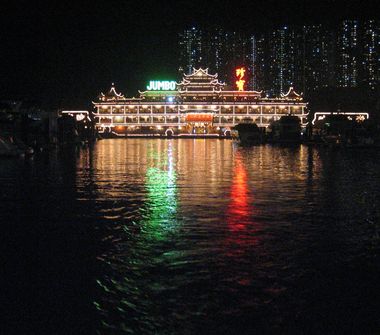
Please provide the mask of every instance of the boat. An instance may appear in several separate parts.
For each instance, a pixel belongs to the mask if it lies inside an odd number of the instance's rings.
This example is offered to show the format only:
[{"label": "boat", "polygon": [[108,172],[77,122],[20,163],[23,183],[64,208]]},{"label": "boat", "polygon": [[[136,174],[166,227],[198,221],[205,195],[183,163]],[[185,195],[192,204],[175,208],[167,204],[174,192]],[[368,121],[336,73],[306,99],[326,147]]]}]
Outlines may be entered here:
[{"label": "boat", "polygon": [[278,120],[270,124],[268,131],[269,131],[268,138],[271,142],[276,143],[299,143],[301,140],[301,121],[299,117],[294,115],[288,114],[290,115],[283,116]]},{"label": "boat", "polygon": [[233,139],[237,140],[237,141],[243,145],[251,145],[260,144],[264,142],[264,131],[257,126],[258,125],[254,123],[242,122],[244,123],[240,123],[233,127],[231,134]]}]

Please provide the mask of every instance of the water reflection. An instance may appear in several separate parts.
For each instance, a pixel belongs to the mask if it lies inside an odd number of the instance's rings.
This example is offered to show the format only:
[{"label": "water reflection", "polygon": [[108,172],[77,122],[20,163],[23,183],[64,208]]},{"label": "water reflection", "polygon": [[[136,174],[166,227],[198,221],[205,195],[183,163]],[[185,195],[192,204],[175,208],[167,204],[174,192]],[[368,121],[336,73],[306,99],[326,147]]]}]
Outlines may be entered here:
[{"label": "water reflection", "polygon": [[[380,328],[378,317],[380,296],[377,287],[380,276],[378,264],[379,246],[380,155],[378,151],[333,150],[300,146],[292,148],[265,146],[242,148],[223,140],[163,140],[129,139],[99,141],[94,147],[60,151],[46,155],[36,155],[33,160],[9,160],[0,162],[0,222],[4,235],[4,255],[13,276],[10,282],[20,290],[18,301],[26,301],[21,308],[14,302],[15,309],[35,320],[35,333],[67,334],[78,333],[121,334],[274,333],[293,334],[374,333]],[[18,332],[28,334],[32,323],[27,322],[26,330]]]},{"label": "water reflection", "polygon": [[[175,230],[176,224],[177,196],[175,163],[173,155],[173,143],[169,141],[167,149],[160,152],[152,150],[149,154],[151,163],[146,172],[146,180],[145,185],[147,192],[147,201],[144,207],[143,213],[144,219],[140,222],[142,226],[145,226],[146,232],[158,239],[164,238],[164,233]],[[144,221],[148,222],[146,225]]]},{"label": "water reflection", "polygon": [[253,199],[253,195],[249,194],[248,185],[248,179],[247,172],[242,160],[241,153],[237,152],[235,156],[234,173],[231,183],[230,204],[228,205],[227,216],[227,220],[230,230],[235,231],[244,229],[247,224],[254,210]]},{"label": "water reflection", "polygon": [[[358,214],[353,204],[355,197],[346,181],[352,170],[350,158],[342,157],[338,165],[332,153],[305,147],[276,147],[264,146],[249,148],[238,148],[228,141],[207,140],[169,141],[153,140],[129,140],[125,141],[106,141],[99,143],[93,155],[93,177],[99,213],[105,221],[100,229],[104,231],[108,243],[105,251],[99,258],[103,264],[102,274],[97,278],[101,292],[95,302],[102,324],[99,332],[160,333],[168,334],[181,332],[194,333],[205,331],[227,332],[231,330],[244,333],[243,323],[250,331],[271,332],[281,329],[291,333],[291,325],[298,323],[293,313],[298,313],[304,322],[317,323],[318,318],[310,317],[315,306],[305,303],[313,290],[319,291],[320,282],[314,281],[316,271],[332,271],[322,265],[326,252],[338,262],[350,253],[346,246],[358,243],[343,228],[351,227],[351,220],[341,213],[351,206],[350,213],[357,218]],[[310,285],[306,292],[298,290],[299,285]],[[343,189],[345,197],[345,201],[341,201]],[[266,321],[261,323],[263,312]],[[318,277],[327,283],[329,279]]]}]

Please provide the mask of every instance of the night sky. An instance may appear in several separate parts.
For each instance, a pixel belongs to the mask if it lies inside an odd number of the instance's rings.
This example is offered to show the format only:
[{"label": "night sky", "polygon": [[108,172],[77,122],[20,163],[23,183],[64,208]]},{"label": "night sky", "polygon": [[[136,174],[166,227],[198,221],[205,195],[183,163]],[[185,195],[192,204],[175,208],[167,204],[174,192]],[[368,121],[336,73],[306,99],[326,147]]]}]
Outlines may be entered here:
[{"label": "night sky", "polygon": [[113,81],[117,88],[128,96],[137,95],[137,90],[145,88],[145,83],[151,79],[178,79],[176,59],[177,34],[186,27],[193,26],[216,25],[226,29],[251,33],[283,24],[320,22],[332,24],[343,18],[353,17],[366,18],[379,16],[376,1],[347,1],[342,5],[337,1],[275,1],[271,0],[263,1],[135,1],[114,2],[105,0],[101,2],[92,1],[73,4],[71,1],[51,2],[20,1],[0,10],[0,55],[1,59],[0,82],[0,99],[32,99],[43,104],[46,108],[89,108],[91,100],[95,98],[99,92],[107,90]]}]

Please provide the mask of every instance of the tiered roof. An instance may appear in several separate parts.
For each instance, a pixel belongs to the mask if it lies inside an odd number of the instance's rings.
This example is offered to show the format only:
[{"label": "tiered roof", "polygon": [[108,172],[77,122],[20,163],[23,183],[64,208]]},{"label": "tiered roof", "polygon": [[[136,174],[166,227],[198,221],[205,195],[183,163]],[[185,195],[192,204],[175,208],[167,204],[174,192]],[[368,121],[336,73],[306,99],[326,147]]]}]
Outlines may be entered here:
[{"label": "tiered roof", "polygon": [[133,97],[129,98],[125,97],[122,93],[118,93],[116,90],[114,83],[113,82],[110,89],[105,95],[104,93],[100,93],[99,97],[98,95],[98,100],[101,101],[105,102],[120,101],[127,101],[131,102],[132,101],[141,100],[141,98],[137,98]]},{"label": "tiered roof", "polygon": [[211,101],[216,102],[220,101],[243,102],[255,101],[259,99],[271,101],[282,101],[286,100],[295,101],[303,101],[303,96],[295,91],[293,87],[290,87],[287,93],[277,98],[266,98],[262,96],[262,91],[243,91],[229,90],[224,82],[218,81],[218,74],[209,74],[208,69],[193,69],[192,73],[188,75],[185,74],[181,82],[177,83],[177,90],[173,91],[139,91],[140,97],[127,98],[122,94],[117,92],[113,82],[110,89],[106,94],[102,93],[98,96],[99,101],[104,102],[125,101],[129,102],[134,101],[168,101],[172,102],[177,101],[197,101],[204,102]]},{"label": "tiered roof", "polygon": [[122,101],[127,100],[123,94],[119,93],[117,93],[115,87],[114,83],[113,82],[110,89],[106,94],[102,93],[98,96],[98,97],[100,101]]},{"label": "tiered roof", "polygon": [[177,83],[178,91],[179,93],[192,92],[209,91],[211,90],[215,92],[220,92],[226,84],[218,80],[218,74],[212,75],[208,73],[208,69],[198,68],[200,69],[193,69],[193,73],[189,75],[185,74],[181,82]]},{"label": "tiered roof", "polygon": [[281,94],[281,98],[289,100],[303,100],[302,94],[298,94],[294,89],[293,87],[290,87],[287,93],[285,94]]}]

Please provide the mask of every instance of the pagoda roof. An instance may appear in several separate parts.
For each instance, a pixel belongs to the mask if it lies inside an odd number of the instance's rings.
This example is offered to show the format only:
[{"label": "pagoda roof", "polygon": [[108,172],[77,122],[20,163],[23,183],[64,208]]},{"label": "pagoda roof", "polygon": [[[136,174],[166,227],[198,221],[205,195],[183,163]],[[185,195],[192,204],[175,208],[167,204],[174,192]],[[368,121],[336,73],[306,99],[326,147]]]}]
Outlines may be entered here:
[{"label": "pagoda roof", "polygon": [[208,69],[198,68],[200,69],[193,69],[193,73],[189,75],[185,74],[181,82],[177,84],[178,90],[180,94],[187,91],[220,91],[226,84],[218,80],[218,74],[212,75],[208,73]]},{"label": "pagoda roof", "polygon": [[193,73],[188,75],[184,74],[184,78],[205,76],[211,78],[217,78],[218,76],[218,74],[217,73],[213,75],[209,74],[208,72],[208,68],[204,69],[201,68],[197,69],[193,68]]},{"label": "pagoda roof", "polygon": [[286,94],[281,94],[281,98],[296,100],[303,100],[302,94],[298,94],[294,89],[292,86],[291,86]]},{"label": "pagoda roof", "polygon": [[110,89],[105,95],[104,93],[100,93],[99,98],[99,100],[105,101],[114,100],[126,100],[125,96],[123,94],[119,93],[117,93],[114,83],[113,82]]}]

